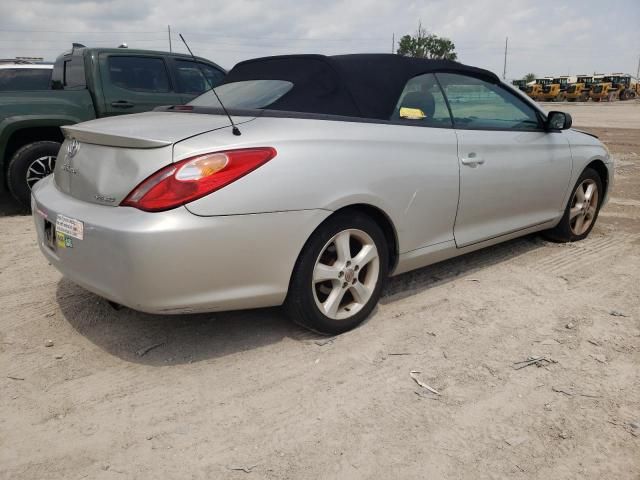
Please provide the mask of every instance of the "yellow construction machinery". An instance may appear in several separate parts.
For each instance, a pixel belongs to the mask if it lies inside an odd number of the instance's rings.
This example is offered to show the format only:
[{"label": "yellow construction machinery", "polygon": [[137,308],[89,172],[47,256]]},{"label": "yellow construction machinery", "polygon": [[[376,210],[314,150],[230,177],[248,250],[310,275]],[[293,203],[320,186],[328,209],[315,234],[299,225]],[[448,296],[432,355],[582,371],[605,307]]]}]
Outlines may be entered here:
[{"label": "yellow construction machinery", "polygon": [[543,85],[541,94],[540,99],[544,101],[565,101],[565,92],[569,84],[570,77],[566,76],[561,76],[559,77],[554,77],[550,84]]},{"label": "yellow construction machinery", "polygon": [[512,85],[516,88],[524,92],[526,92],[527,83],[526,80],[522,79],[512,80]]},{"label": "yellow construction machinery", "polygon": [[576,82],[569,84],[565,92],[566,100],[570,102],[581,101],[583,102],[588,100],[594,77],[589,75],[578,75],[576,81]]},{"label": "yellow construction machinery", "polygon": [[620,100],[630,100],[640,96],[640,84],[637,79],[634,78],[627,74],[615,74],[612,79],[614,88],[617,88],[617,98]]},{"label": "yellow construction machinery", "polygon": [[525,92],[528,96],[534,100],[538,100],[541,99],[542,92],[544,85],[550,85],[554,78],[548,77],[540,78],[536,79],[535,83],[527,85]]},{"label": "yellow construction machinery", "polygon": [[637,81],[632,79],[630,75],[618,73],[603,76],[599,83],[594,83],[590,93],[591,99],[596,102],[601,101],[626,100],[633,99],[640,96],[640,86]]}]

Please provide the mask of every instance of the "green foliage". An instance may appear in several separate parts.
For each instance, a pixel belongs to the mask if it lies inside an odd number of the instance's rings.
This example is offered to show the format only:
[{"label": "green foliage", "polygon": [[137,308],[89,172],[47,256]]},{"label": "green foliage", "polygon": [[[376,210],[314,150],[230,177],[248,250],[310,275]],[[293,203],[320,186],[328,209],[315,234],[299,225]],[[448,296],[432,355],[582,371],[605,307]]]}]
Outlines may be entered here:
[{"label": "green foliage", "polygon": [[528,83],[535,80],[537,78],[535,73],[527,73],[523,78],[523,80],[527,83]]},{"label": "green foliage", "polygon": [[420,24],[416,33],[414,36],[406,35],[400,39],[397,54],[405,56],[434,59],[439,59],[456,60],[457,56],[454,43],[450,39],[443,37],[439,37],[434,34],[427,34]]}]

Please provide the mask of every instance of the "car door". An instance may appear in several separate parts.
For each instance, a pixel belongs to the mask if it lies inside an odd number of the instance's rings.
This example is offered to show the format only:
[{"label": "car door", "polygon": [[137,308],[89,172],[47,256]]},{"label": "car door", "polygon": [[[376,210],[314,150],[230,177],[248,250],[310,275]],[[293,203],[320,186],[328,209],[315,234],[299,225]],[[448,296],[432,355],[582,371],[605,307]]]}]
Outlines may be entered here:
[{"label": "car door", "polygon": [[453,244],[453,230],[459,195],[459,168],[457,160],[457,141],[446,102],[434,75],[430,73],[414,77],[409,80],[400,96],[390,120],[401,127],[394,127],[390,136],[392,149],[385,154],[389,159],[388,167],[394,170],[395,187],[400,189],[408,202],[401,205],[402,214],[396,218],[401,252],[411,251],[415,254],[427,247],[438,245],[442,247]]},{"label": "car door", "polygon": [[151,56],[136,54],[117,54],[104,52],[99,55],[100,72],[106,115],[113,115],[133,113],[148,111],[160,105],[182,104],[182,96],[173,88],[168,71],[165,60],[162,56]]},{"label": "car door", "polygon": [[458,156],[460,164],[460,195],[454,230],[456,245],[461,247],[545,223],[556,218],[564,208],[563,201],[571,175],[572,163],[569,142],[561,131],[544,131],[541,117],[533,107],[502,85],[460,74],[438,73],[437,77],[443,89],[451,111],[458,142]]},{"label": "car door", "polygon": [[172,61],[173,70],[176,81],[176,90],[181,93],[182,103],[187,103],[207,90],[220,84],[226,74],[222,69],[200,61],[197,64],[191,60],[177,58],[173,58]]}]

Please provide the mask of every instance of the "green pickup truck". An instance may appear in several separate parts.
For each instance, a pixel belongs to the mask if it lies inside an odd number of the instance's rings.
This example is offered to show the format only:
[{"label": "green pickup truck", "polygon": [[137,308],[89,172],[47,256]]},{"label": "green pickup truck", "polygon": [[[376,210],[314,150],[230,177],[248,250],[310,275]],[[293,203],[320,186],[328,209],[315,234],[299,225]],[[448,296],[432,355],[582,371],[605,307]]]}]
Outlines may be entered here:
[{"label": "green pickup truck", "polygon": [[50,88],[41,90],[0,91],[0,190],[7,188],[20,203],[28,208],[30,201],[30,188],[40,179],[52,172],[63,137],[59,127],[101,117],[147,111],[161,105],[185,104],[211,86],[219,85],[226,73],[223,68],[205,59],[197,58],[198,66],[190,56],[173,53],[118,48],[114,49],[90,48],[75,43],[71,50],[59,56],[54,63]]}]

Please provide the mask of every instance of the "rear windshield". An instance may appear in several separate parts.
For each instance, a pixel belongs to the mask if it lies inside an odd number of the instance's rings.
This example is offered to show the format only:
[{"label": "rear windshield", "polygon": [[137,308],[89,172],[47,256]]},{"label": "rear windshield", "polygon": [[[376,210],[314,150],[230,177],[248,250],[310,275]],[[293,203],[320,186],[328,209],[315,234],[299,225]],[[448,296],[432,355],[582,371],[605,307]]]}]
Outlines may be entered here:
[{"label": "rear windshield", "polygon": [[0,91],[41,90],[49,89],[52,69],[10,69],[0,69]]},{"label": "rear windshield", "polygon": [[[292,89],[293,83],[287,81],[277,80],[251,80],[249,81],[241,81],[221,85],[215,88],[215,90],[226,108],[247,109],[261,109],[271,105]],[[190,102],[189,105],[204,107],[220,107],[220,104],[212,91],[207,91]]]}]

